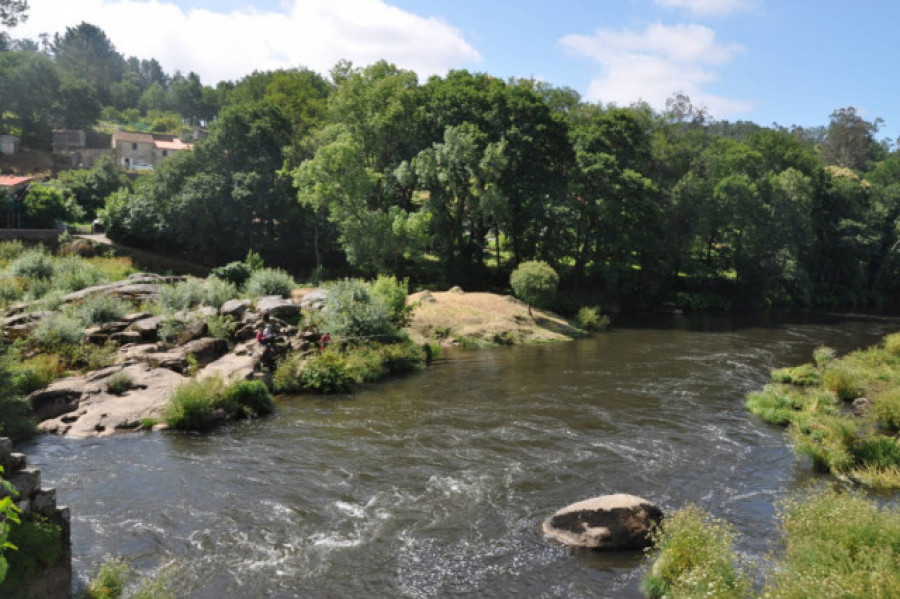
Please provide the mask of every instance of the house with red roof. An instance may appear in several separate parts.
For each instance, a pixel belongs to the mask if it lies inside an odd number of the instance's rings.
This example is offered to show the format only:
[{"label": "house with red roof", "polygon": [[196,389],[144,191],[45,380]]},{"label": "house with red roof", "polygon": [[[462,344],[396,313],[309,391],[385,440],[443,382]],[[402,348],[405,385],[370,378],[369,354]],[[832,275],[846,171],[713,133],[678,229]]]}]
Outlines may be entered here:
[{"label": "house with red roof", "polygon": [[126,170],[152,170],[160,165],[162,160],[180,151],[193,149],[193,144],[183,142],[177,137],[171,135],[153,134],[136,132],[118,131],[113,133],[111,143],[117,165]]},{"label": "house with red roof", "polygon": [[25,195],[31,183],[37,180],[33,177],[10,175],[0,175],[0,228],[21,228],[22,204]]}]

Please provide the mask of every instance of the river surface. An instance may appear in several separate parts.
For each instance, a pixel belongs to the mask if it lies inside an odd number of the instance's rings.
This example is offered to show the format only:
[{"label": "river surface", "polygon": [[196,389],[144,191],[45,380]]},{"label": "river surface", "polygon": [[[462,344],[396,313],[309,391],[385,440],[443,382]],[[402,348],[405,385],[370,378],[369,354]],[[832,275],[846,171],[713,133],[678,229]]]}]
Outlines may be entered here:
[{"label": "river surface", "polygon": [[221,599],[227,597],[637,597],[646,564],[640,554],[575,552],[547,541],[538,530],[542,520],[564,505],[593,496],[619,492],[641,495],[669,511],[693,502],[736,525],[740,552],[764,566],[765,554],[777,546],[774,503],[813,476],[791,453],[781,430],[759,423],[742,408],[745,394],[766,384],[770,369],[810,361],[813,348],[825,344],[844,352],[871,343],[900,328],[899,320],[848,320],[739,323],[727,320],[666,317],[570,343],[446,355],[421,374],[368,387],[350,398],[289,397],[279,400],[274,417],[230,426],[212,434],[148,433],[85,441],[43,437],[23,447],[31,464],[41,469],[45,486],[57,486],[60,503],[71,507],[75,571],[82,581],[108,556],[121,556],[143,575],[170,563],[178,597]]}]

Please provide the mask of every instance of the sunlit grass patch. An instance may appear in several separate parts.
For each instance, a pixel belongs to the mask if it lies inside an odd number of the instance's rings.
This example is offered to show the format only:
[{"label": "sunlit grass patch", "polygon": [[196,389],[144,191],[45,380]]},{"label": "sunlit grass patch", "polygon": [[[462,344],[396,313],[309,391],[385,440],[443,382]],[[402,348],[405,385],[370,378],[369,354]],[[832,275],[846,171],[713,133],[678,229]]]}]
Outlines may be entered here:
[{"label": "sunlit grass patch", "polygon": [[751,587],[748,579],[739,570],[737,556],[733,548],[734,532],[730,524],[715,518],[696,506],[686,506],[664,520],[663,525],[653,533],[653,547],[655,560],[643,582],[644,591],[652,598],[704,597],[741,598],[748,596]]},{"label": "sunlit grass patch", "polygon": [[805,492],[786,501],[782,507],[781,522],[786,541],[785,553],[773,571],[772,580],[766,590],[769,596],[784,599],[847,597],[891,598],[900,596],[900,515],[896,509],[882,508],[858,494],[826,490]]}]

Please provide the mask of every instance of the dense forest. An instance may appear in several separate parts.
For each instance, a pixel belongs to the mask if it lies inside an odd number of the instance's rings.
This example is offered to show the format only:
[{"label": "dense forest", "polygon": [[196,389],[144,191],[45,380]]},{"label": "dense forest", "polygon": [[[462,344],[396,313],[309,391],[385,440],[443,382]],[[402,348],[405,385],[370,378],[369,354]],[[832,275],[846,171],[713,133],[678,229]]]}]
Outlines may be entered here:
[{"label": "dense forest", "polygon": [[327,76],[302,68],[252,73],[239,81],[205,85],[195,73],[168,75],[156,60],[122,56],[100,28],[83,23],[51,38],[22,40],[0,33],[0,132],[20,135],[24,147],[49,150],[52,128],[132,127],[137,122],[149,130],[182,134],[194,126],[208,127],[210,135],[190,152],[177,153],[152,172],[125,178],[108,162],[88,170],[63,172],[42,187],[58,193],[70,219],[101,217],[111,238],[136,247],[189,253],[217,266],[243,257],[252,248],[269,262],[311,279],[387,274],[409,278],[414,287],[461,285],[468,289],[503,289],[516,265],[527,260],[545,260],[560,273],[563,290],[629,307],[652,307],[668,301],[685,308],[722,310],[780,305],[890,311],[900,304],[900,153],[876,138],[881,121],[867,121],[852,107],[836,109],[825,126],[808,128],[715,120],[683,94],[674,93],[663,112],[644,104],[617,106],[583,102],[576,92],[530,79],[502,80],[487,74],[455,71],[420,82],[416,74],[382,61],[362,68],[340,61]]}]

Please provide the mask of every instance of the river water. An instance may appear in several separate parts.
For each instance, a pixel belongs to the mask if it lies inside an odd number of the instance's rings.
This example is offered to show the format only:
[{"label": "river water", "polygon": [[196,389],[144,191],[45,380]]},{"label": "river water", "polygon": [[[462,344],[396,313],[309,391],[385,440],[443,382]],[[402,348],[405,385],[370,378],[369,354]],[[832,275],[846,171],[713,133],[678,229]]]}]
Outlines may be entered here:
[{"label": "river water", "polygon": [[735,524],[740,552],[761,562],[777,544],[773,503],[813,476],[791,453],[781,430],[760,423],[743,410],[744,395],[766,383],[770,369],[810,361],[813,348],[825,344],[842,352],[872,343],[900,327],[899,320],[845,320],[741,323],[674,316],[657,319],[571,343],[445,355],[421,374],[372,386],[350,397],[290,397],[279,400],[274,417],[230,426],[212,434],[146,433],[91,441],[43,437],[23,447],[32,465],[41,468],[45,486],[57,486],[60,503],[71,507],[75,570],[82,580],[108,556],[121,556],[143,575],[170,564],[178,597],[637,597],[645,563],[640,554],[575,552],[547,541],[539,532],[540,521],[570,502],[617,491],[643,496],[669,511],[692,502]]}]

